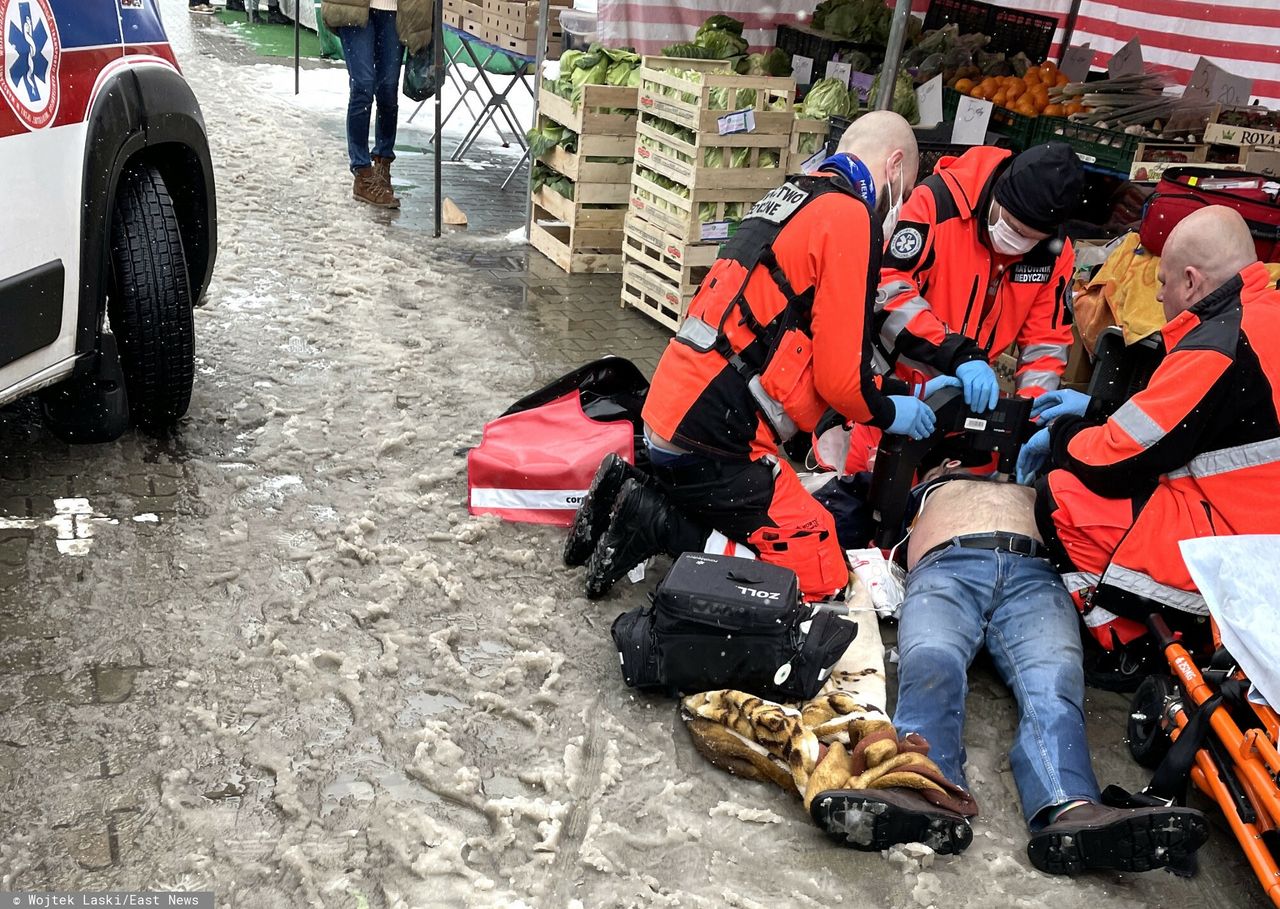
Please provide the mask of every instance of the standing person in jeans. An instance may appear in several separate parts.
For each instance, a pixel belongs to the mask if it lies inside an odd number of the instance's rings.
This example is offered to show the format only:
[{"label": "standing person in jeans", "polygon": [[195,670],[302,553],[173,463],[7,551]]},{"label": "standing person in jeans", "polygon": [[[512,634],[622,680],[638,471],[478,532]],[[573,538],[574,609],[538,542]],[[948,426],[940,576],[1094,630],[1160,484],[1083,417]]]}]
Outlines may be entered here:
[{"label": "standing person in jeans", "polygon": [[[322,20],[340,39],[349,74],[350,91],[347,118],[347,136],[350,165],[354,178],[353,197],[357,200],[385,208],[399,208],[399,202],[391,187],[390,173],[397,130],[400,69],[405,47],[413,54],[427,46],[432,34],[433,5],[430,0],[322,0]],[[375,97],[377,105],[373,154],[369,148],[369,128]]]}]

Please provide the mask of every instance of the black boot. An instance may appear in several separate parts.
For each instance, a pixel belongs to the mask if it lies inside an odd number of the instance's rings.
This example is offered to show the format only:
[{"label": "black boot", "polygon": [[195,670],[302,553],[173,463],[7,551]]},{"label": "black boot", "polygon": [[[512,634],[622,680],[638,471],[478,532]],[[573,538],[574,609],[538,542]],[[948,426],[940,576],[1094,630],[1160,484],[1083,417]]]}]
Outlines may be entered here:
[{"label": "black boot", "polygon": [[589,599],[600,599],[629,571],[652,556],[663,553],[674,556],[686,551],[700,549],[708,534],[673,508],[661,492],[634,479],[626,479],[617,497],[607,529],[602,533],[587,563],[587,595]]},{"label": "black boot", "polygon": [[608,525],[613,506],[625,481],[631,478],[645,484],[649,480],[644,474],[615,453],[610,453],[603,459],[590,487],[576,514],[564,548],[563,559],[566,566],[575,567],[586,564],[598,541]]}]

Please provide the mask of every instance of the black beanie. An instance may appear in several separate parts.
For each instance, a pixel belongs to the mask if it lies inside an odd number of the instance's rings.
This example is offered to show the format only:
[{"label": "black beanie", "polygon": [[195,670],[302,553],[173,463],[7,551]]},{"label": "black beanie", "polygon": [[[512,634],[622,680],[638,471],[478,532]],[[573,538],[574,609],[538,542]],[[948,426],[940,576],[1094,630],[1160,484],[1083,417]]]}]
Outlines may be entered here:
[{"label": "black beanie", "polygon": [[1085,176],[1083,166],[1070,146],[1061,142],[1051,142],[1033,147],[1017,155],[995,184],[994,195],[997,202],[1028,227],[1046,233],[1056,232],[1078,206],[1084,189]]}]

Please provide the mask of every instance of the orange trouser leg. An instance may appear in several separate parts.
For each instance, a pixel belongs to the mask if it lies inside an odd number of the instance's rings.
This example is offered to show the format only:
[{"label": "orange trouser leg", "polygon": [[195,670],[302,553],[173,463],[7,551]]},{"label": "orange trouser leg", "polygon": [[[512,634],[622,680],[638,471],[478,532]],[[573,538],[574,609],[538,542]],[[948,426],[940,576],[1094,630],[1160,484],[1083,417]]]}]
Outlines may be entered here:
[{"label": "orange trouser leg", "polygon": [[1107,650],[1122,646],[1146,633],[1146,628],[1141,623],[1115,614],[1091,603],[1092,594],[1118,546],[1134,522],[1133,500],[1105,498],[1089,491],[1077,477],[1065,470],[1054,470],[1038,486],[1037,518],[1041,534],[1054,553],[1058,568],[1089,630]]}]

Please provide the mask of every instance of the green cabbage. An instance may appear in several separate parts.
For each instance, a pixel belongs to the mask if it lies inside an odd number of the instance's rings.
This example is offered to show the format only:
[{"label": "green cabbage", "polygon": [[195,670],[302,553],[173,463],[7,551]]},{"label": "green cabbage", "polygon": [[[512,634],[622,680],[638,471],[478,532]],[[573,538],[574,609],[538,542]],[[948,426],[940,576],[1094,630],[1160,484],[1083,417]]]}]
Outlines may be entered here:
[{"label": "green cabbage", "polygon": [[568,151],[576,150],[578,137],[576,133],[558,124],[550,123],[542,127],[528,130],[527,137],[531,156],[538,159],[552,150],[555,146],[562,146]]},{"label": "green cabbage", "polygon": [[706,31],[717,31],[728,32],[741,37],[744,26],[742,22],[725,15],[712,15],[698,28],[697,37],[701,37]]},{"label": "green cabbage", "polygon": [[833,116],[850,117],[856,110],[856,105],[851,104],[851,93],[842,80],[835,78],[825,78],[813,83],[800,108],[798,114],[808,119],[826,120]]},{"label": "green cabbage", "polygon": [[747,75],[785,77],[791,75],[791,64],[789,54],[775,47],[766,54],[753,53],[746,56],[739,61],[737,68],[739,74]]},{"label": "green cabbage", "polygon": [[[900,72],[894,87],[891,109],[902,116],[913,125],[919,122],[918,100],[911,75],[905,70]],[[880,75],[878,73],[873,82],[868,95],[869,102],[874,104],[879,91]]]}]

